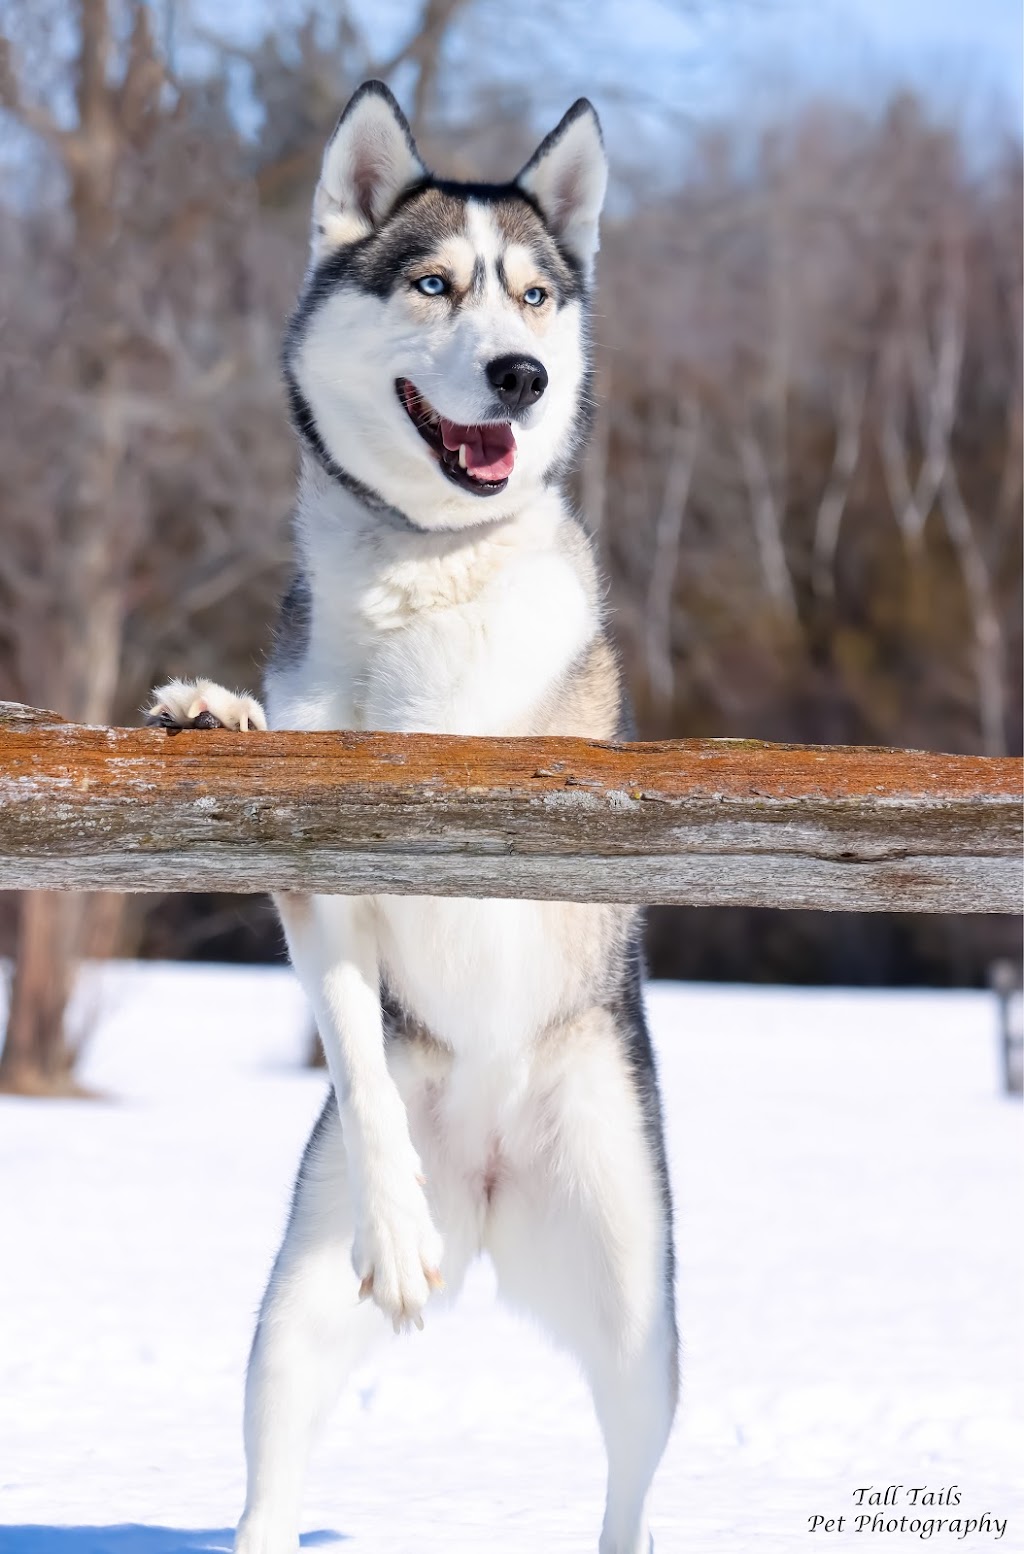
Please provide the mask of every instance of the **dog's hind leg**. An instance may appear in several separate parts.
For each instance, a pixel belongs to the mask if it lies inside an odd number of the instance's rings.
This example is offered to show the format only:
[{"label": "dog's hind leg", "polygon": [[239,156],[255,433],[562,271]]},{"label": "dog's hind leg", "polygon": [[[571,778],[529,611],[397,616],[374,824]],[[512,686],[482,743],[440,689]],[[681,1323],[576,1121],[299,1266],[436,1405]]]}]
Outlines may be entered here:
[{"label": "dog's hind leg", "polygon": [[[627,1057],[627,1033],[606,1011],[595,1011],[570,1029],[552,1037],[548,1055],[540,1060],[520,1138],[510,1139],[508,1170],[496,1192],[486,1242],[495,1264],[501,1293],[515,1306],[533,1316],[579,1360],[590,1385],[608,1456],[608,1487],[599,1554],[650,1554],[646,1504],[649,1487],[667,1440],[675,1408],[678,1381],[670,1212],[652,1068]],[[650,1061],[641,1012],[636,1013],[642,1056]]]},{"label": "dog's hind leg", "polygon": [[295,1554],[299,1546],[300,1499],[314,1432],[349,1374],[376,1339],[391,1334],[390,1324],[372,1301],[361,1301],[351,1258],[353,1219],[338,1109],[331,1094],[308,1142],[298,1176],[288,1226],[263,1299],[248,1366],[245,1402],[245,1441],[248,1479],[246,1504],[235,1541],[236,1554]]}]

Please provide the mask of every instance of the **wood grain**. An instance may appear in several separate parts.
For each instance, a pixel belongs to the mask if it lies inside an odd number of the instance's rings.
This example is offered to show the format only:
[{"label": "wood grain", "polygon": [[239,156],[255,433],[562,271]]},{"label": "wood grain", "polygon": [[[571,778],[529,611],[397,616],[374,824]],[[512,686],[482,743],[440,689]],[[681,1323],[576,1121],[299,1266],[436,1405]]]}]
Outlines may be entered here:
[{"label": "wood grain", "polygon": [[79,727],[37,710],[0,703],[0,888],[264,891],[268,889],[764,906],[875,911],[1018,912],[1022,905],[1022,761],[846,747],[804,747],[718,740],[613,745],[572,739],[505,740],[365,733],[227,733]]}]

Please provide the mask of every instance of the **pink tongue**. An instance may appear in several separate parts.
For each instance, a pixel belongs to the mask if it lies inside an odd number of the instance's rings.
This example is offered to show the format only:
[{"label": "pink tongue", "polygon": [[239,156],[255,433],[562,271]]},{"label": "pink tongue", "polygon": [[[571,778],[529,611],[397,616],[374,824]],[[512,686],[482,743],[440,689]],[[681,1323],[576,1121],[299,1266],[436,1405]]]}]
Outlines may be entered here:
[{"label": "pink tongue", "polygon": [[442,417],[439,424],[445,449],[456,453],[464,443],[466,450],[466,469],[479,479],[485,481],[498,481],[510,475],[515,464],[516,444],[511,426],[506,424],[487,424],[475,426],[464,426],[453,423]]}]

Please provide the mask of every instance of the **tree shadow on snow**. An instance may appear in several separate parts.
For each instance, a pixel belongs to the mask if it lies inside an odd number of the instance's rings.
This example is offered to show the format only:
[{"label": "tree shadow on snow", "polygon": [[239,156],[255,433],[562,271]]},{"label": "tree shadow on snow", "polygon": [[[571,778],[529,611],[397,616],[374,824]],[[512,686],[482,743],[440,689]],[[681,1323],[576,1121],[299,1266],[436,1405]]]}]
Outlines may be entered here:
[{"label": "tree shadow on snow", "polygon": [[[54,1526],[34,1525],[0,1525],[0,1554],[231,1554],[235,1529],[183,1529],[133,1524],[106,1526]],[[345,1535],[325,1529],[301,1535],[302,1550],[324,1548],[345,1541]]]}]

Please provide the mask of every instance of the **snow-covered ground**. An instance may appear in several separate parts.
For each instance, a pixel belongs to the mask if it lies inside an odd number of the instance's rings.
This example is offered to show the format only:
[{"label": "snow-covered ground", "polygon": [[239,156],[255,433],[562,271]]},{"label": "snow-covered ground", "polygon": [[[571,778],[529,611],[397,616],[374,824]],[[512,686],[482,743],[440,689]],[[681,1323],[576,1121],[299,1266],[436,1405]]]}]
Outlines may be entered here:
[{"label": "snow-covered ground", "polygon": [[[896,1513],[1010,1519],[1005,1535],[935,1532],[930,1547],[1024,1549],[1022,1366],[1021,1112],[998,1092],[994,1001],[985,995],[806,992],[657,986],[649,994],[665,1095],[676,1197],[684,1396],[677,1427],[656,1482],[652,1509],[659,1554],[817,1554],[845,1540],[882,1554],[920,1547],[921,1533],[853,1532],[854,1490],[868,1485],[959,1486],[960,1507]],[[4,1554],[187,1554],[228,1549],[243,1485],[239,1422],[242,1379],[253,1314],[279,1233],[298,1152],[323,1096],[323,1077],[296,1064],[308,1033],[301,995],[283,970],[110,967],[83,994],[99,1016],[83,1077],[110,1097],[99,1104],[0,1101],[0,1551]],[[345,1396],[316,1455],[307,1495],[304,1544],[368,1554],[594,1554],[602,1497],[602,1453],[584,1389],[571,1363],[494,1303],[492,1279],[481,1265],[453,1312],[428,1312],[427,1329],[383,1348]],[[813,1514],[848,1517],[842,1533],[807,1531]]]}]

